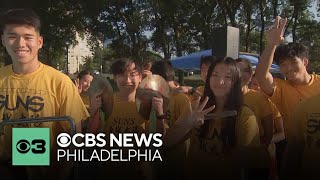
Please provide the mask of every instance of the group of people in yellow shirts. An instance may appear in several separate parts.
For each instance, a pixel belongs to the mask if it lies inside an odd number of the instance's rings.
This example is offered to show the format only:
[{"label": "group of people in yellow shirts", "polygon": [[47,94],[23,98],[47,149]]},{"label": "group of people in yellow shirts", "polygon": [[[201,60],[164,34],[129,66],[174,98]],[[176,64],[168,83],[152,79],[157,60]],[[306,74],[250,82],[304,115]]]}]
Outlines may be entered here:
[{"label": "group of people in yellow shirts", "polygon": [[[149,103],[155,111],[156,119],[156,132],[162,134],[163,146],[161,150],[163,162],[98,162],[76,164],[55,161],[54,154],[50,167],[16,167],[11,165],[11,127],[6,127],[0,137],[0,179],[104,179],[108,178],[161,179],[199,179],[203,178],[220,179],[317,179],[320,173],[316,169],[320,159],[320,108],[316,105],[320,99],[320,76],[307,73],[308,58],[306,47],[298,43],[283,43],[283,33],[286,23],[286,19],[280,22],[280,17],[276,17],[274,27],[266,32],[267,43],[254,73],[250,63],[247,59],[224,57],[203,57],[200,64],[203,86],[196,88],[178,85],[175,81],[174,69],[168,60],[158,61],[142,67],[132,59],[122,58],[114,62],[111,67],[113,78],[118,90],[114,92],[108,80],[100,76],[94,76],[86,71],[81,72],[74,83],[70,78],[51,67],[41,63],[38,58],[38,52],[43,45],[43,38],[40,34],[41,25],[39,18],[32,10],[26,9],[9,10],[2,19],[1,26],[3,30],[2,42],[12,59],[12,64],[0,69],[0,96],[1,100],[0,113],[0,120],[18,119],[28,117],[69,116],[76,122],[76,132],[89,133],[105,133],[108,137],[109,133],[150,133],[150,119],[139,112],[136,102],[137,89],[143,78],[154,75],[159,75],[165,80],[170,90],[168,103],[162,95],[153,96]],[[56,148],[55,137],[61,132],[68,132],[71,128],[62,122],[30,123],[25,127],[49,127],[51,131],[51,148]],[[286,80],[274,78],[269,71],[273,61],[277,62]],[[79,172],[78,177],[71,173],[75,165]],[[21,100],[27,101],[22,106]]]}]

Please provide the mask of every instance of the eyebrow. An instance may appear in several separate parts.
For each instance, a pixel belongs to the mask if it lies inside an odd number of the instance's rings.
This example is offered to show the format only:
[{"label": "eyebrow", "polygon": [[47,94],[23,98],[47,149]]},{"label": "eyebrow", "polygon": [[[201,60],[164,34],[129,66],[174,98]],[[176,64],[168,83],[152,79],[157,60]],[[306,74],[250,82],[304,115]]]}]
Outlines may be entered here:
[{"label": "eyebrow", "polygon": [[[7,35],[17,35],[17,33],[9,32],[8,31]],[[35,35],[31,34],[27,34],[29,33],[22,35],[24,36],[32,36],[33,37]]]}]

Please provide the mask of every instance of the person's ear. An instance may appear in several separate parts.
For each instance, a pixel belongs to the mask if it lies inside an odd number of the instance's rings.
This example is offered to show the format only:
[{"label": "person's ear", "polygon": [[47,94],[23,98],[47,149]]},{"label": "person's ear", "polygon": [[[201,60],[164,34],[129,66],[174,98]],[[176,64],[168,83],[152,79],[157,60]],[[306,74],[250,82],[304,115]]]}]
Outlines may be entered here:
[{"label": "person's ear", "polygon": [[304,57],[302,60],[303,63],[305,67],[308,65],[309,61],[307,57]]}]

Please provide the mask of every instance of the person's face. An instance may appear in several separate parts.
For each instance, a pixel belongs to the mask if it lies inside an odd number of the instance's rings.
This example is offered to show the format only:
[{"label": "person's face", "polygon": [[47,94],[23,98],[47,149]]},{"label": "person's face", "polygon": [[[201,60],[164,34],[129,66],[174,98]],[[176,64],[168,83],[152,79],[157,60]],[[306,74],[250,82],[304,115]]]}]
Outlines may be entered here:
[{"label": "person's face", "polygon": [[210,80],[210,87],[216,97],[224,97],[228,94],[230,93],[232,85],[232,79],[231,74],[230,67],[224,64],[217,64],[214,69],[211,75]]},{"label": "person's face", "polygon": [[118,87],[120,92],[123,91],[129,93],[133,92],[134,91],[138,88],[139,84],[141,81],[141,75],[136,69],[136,67],[134,63],[131,63],[125,72],[122,74],[115,75],[114,78]]},{"label": "person's face", "polygon": [[86,92],[87,92],[87,91],[89,88],[93,79],[93,76],[92,76],[88,74],[86,75],[84,75],[80,80],[80,82],[79,82],[81,86],[83,91]]},{"label": "person's face", "polygon": [[250,89],[254,89],[255,90],[260,91],[260,87],[258,82],[255,76],[253,76],[250,83]]},{"label": "person's face", "polygon": [[308,63],[308,62],[307,58],[300,59],[299,57],[296,57],[292,59],[286,59],[280,62],[279,66],[280,68],[281,73],[290,81],[294,82],[295,81],[304,75],[306,67]]},{"label": "person's face", "polygon": [[201,65],[201,77],[204,82],[206,81],[206,77],[207,75],[208,69],[210,65],[204,63],[204,64]]},{"label": "person's face", "polygon": [[38,60],[38,52],[40,48],[42,48],[43,43],[43,39],[35,29],[34,27],[26,25],[10,24],[5,26],[3,33],[2,37],[1,35],[2,40],[2,44],[5,46],[8,53],[11,57],[14,64],[18,63],[19,64],[26,64]]},{"label": "person's face", "polygon": [[237,62],[237,67],[239,68],[241,75],[241,85],[243,86],[248,85],[248,84],[250,81],[252,77],[252,75],[250,71],[249,65],[245,62],[243,61],[239,61],[241,62]]}]

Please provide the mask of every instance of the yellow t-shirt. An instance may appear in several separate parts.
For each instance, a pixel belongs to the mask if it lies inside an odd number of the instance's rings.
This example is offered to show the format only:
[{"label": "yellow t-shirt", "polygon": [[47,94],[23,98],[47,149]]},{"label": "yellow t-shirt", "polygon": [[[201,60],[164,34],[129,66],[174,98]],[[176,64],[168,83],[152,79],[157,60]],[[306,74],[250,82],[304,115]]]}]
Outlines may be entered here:
[{"label": "yellow t-shirt", "polygon": [[320,176],[320,172],[318,168],[320,165],[320,108],[319,104],[320,100],[320,96],[315,96],[298,104],[293,112],[292,120],[290,126],[292,133],[290,133],[289,141],[293,141],[300,144],[299,145],[303,148],[301,166],[301,171],[302,175],[301,179],[315,178]]},{"label": "yellow t-shirt", "polygon": [[[140,135],[147,132],[149,128],[149,122],[140,115],[137,109],[136,103],[134,102],[122,101],[119,97],[117,92],[113,96],[113,104],[112,111],[109,117],[106,119],[104,132],[106,135],[106,141],[109,142],[110,132],[116,135],[119,133],[136,133]],[[104,172],[108,172],[108,177],[114,178],[116,177],[121,179],[130,177],[134,178],[142,178],[146,170],[143,167],[144,162],[138,162],[135,160],[125,162],[108,162],[104,167]],[[127,148],[120,147],[123,151],[123,157],[127,158],[128,153]],[[108,149],[112,147],[107,147]],[[118,148],[119,147],[113,147]]]},{"label": "yellow t-shirt", "polygon": [[[169,149],[166,149],[166,152],[164,157],[166,162],[165,169],[164,171],[169,174],[171,174],[170,177],[174,177],[181,176],[184,172],[184,164],[188,150],[189,146],[189,134],[188,134],[183,138],[173,147]],[[169,128],[172,127],[179,118],[181,116],[188,112],[190,103],[188,97],[183,93],[174,94],[170,93],[169,96],[169,103],[167,113],[167,123]]]},{"label": "yellow t-shirt", "polygon": [[[230,153],[225,152],[226,145],[224,145],[222,138],[223,125],[226,119],[216,119],[214,120],[207,120],[210,121],[208,133],[206,137],[200,137],[199,131],[198,129],[194,129],[191,137],[190,148],[187,160],[188,170],[187,168],[188,176],[193,178],[198,177],[211,177],[215,179],[230,179],[239,178],[233,170],[233,165],[237,162],[231,157]],[[259,131],[258,125],[254,113],[248,107],[244,106],[238,116],[236,120],[235,129],[236,147],[255,147],[260,146]]]},{"label": "yellow t-shirt", "polygon": [[[12,65],[6,66],[0,69],[0,99],[1,103],[0,108],[0,120],[7,119],[34,118],[39,117],[62,116],[70,116],[76,123],[89,117],[89,115],[82,101],[77,89],[69,77],[49,66],[40,63],[39,67],[36,71],[26,75],[21,75],[15,74],[12,70]],[[24,124],[19,125],[19,127],[50,127],[51,149],[55,143],[55,137],[60,132],[70,132],[69,126],[68,122],[62,121],[58,122],[48,122]],[[1,138],[1,142],[0,151],[3,150],[2,158],[11,158],[11,142],[12,130],[11,126],[5,126],[4,130],[4,134]]]},{"label": "yellow t-shirt", "polygon": [[275,81],[275,86],[273,95],[269,98],[275,103],[276,106],[279,110],[283,119],[284,128],[286,136],[289,136],[290,132],[289,126],[290,128],[291,114],[295,107],[299,102],[309,98],[320,94],[320,75],[311,74],[311,81],[306,85],[292,85],[287,81],[276,78],[274,79]]},{"label": "yellow t-shirt", "polygon": [[90,106],[90,101],[89,96],[84,94],[80,94],[82,100],[86,108],[89,110]]},{"label": "yellow t-shirt", "polygon": [[114,95],[112,112],[107,120],[106,119],[105,126],[105,131],[106,135],[107,135],[111,133],[117,134],[115,133],[140,133],[138,134],[145,133],[148,129],[148,125],[147,127],[148,121],[142,117],[139,113],[135,102],[121,101],[118,96],[118,93],[115,93]]},{"label": "yellow t-shirt", "polygon": [[244,96],[244,98],[243,100],[245,105],[246,105],[255,113],[256,117],[258,123],[260,136],[263,136],[264,134],[264,128],[262,127],[261,120],[262,119],[268,116],[273,114],[268,98],[261,93],[257,91],[250,89],[249,90]]}]

